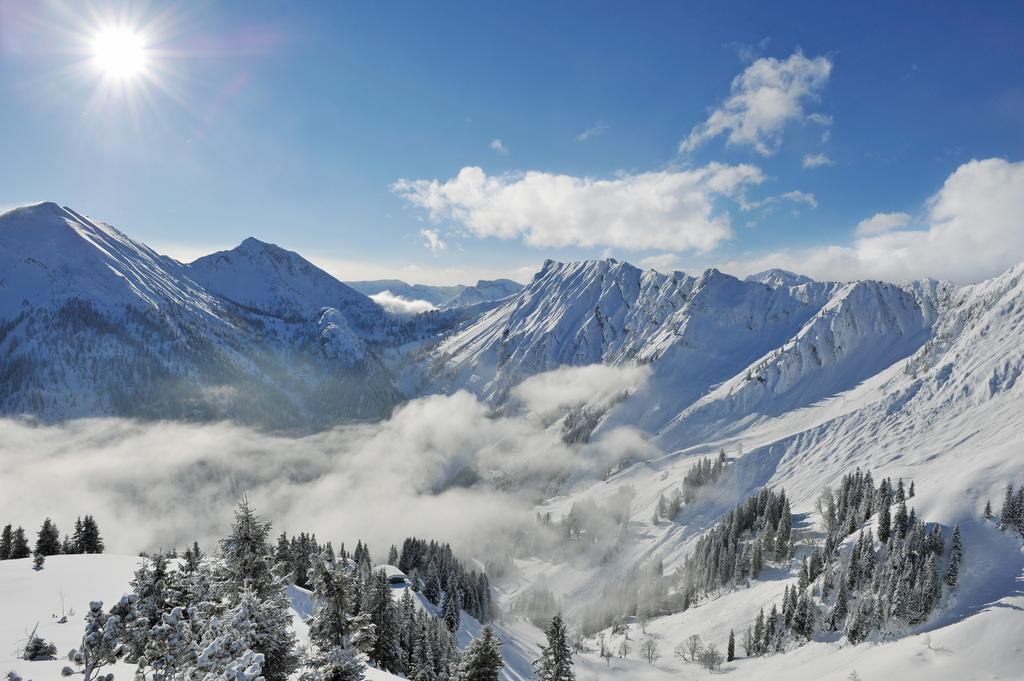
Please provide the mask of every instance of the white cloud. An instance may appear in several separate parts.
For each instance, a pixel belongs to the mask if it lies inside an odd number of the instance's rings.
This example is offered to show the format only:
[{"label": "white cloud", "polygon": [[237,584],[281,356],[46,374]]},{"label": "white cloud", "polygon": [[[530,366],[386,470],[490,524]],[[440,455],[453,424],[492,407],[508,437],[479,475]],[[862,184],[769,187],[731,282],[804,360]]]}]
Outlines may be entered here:
[{"label": "white cloud", "polygon": [[834,162],[825,153],[820,153],[818,154],[808,154],[803,157],[802,166],[808,169],[834,165]]},{"label": "white cloud", "polygon": [[661,253],[641,259],[638,264],[645,269],[651,269],[660,272],[669,272],[680,269],[678,254],[673,253]]},{"label": "white cloud", "polygon": [[400,315],[413,315],[436,309],[434,305],[428,301],[424,300],[411,300],[395,294],[386,290],[368,297],[390,313]]},{"label": "white cloud", "polygon": [[816,208],[818,204],[817,203],[816,198],[813,194],[797,190],[784,193],[779,198],[789,201],[806,205],[812,208]]},{"label": "white cloud", "polygon": [[696,126],[679,146],[680,153],[689,153],[716,136],[728,133],[727,141],[731,145],[751,145],[762,155],[772,155],[781,146],[783,130],[789,122],[805,120],[826,126],[831,120],[822,114],[804,114],[804,101],[815,100],[829,78],[832,62],[826,57],[806,58],[799,50],[785,60],[770,58],[757,59],[732,81],[730,95],[704,122]]},{"label": "white cloud", "polygon": [[607,405],[624,392],[632,392],[647,381],[651,372],[650,367],[646,365],[614,367],[601,364],[579,367],[566,367],[529,377],[514,388],[511,393],[512,400],[521,404],[530,412],[546,413],[580,404],[591,404],[599,407]]},{"label": "white cloud", "polygon": [[441,238],[438,230],[433,229],[424,228],[420,230],[420,234],[425,240],[426,245],[435,255],[446,249],[447,245]]},{"label": "white cloud", "polygon": [[593,137],[602,136],[608,131],[609,127],[605,122],[598,122],[580,133],[576,138],[578,142],[584,142]]},{"label": "white cloud", "polygon": [[[159,547],[181,547],[197,539],[205,549],[228,529],[233,504],[245,493],[277,532],[311,531],[335,541],[367,540],[378,551],[413,534],[474,547],[474,556],[500,549],[510,530],[530,531],[533,525],[531,508],[540,488],[554,480],[594,477],[622,457],[641,450],[649,459],[652,447],[633,438],[629,429],[613,431],[578,449],[566,446],[544,420],[528,416],[498,416],[465,391],[451,396],[432,396],[405,403],[386,422],[355,424],[308,436],[284,437],[224,423],[140,422],[122,419],[86,419],[48,427],[0,418],[0,458],[5,464],[0,483],[0,518],[33,529],[49,515],[61,530],[70,530],[76,516],[94,514],[110,551],[127,554]],[[646,377],[629,368],[622,379],[617,372],[562,371],[552,391],[533,400],[528,396],[524,407],[532,412],[634,385]]]},{"label": "white cloud", "polygon": [[723,264],[722,268],[742,275],[773,267],[791,269],[822,279],[847,280],[865,278],[892,280],[925,277],[942,278],[964,283],[991,278],[1024,259],[1024,163],[994,158],[971,161],[960,166],[948,177],[941,188],[927,203],[927,228],[909,230],[892,227],[886,233],[858,234],[850,246],[832,245],[796,251],[784,250]]},{"label": "white cloud", "polygon": [[815,196],[811,193],[805,192],[798,190],[793,190],[777,196],[771,196],[758,200],[751,201],[745,200],[741,200],[740,204],[742,211],[749,211],[757,209],[765,209],[766,212],[770,212],[782,201],[788,201],[806,205],[812,208],[816,208],[818,204]]},{"label": "white cloud", "polygon": [[878,213],[869,218],[863,220],[856,226],[855,233],[858,236],[869,236],[881,234],[905,227],[911,221],[911,216],[904,212],[894,212],[892,213]]},{"label": "white cloud", "polygon": [[500,155],[504,155],[508,153],[508,149],[500,138],[496,138],[490,142],[489,147],[493,150]]},{"label": "white cloud", "polygon": [[728,213],[715,210],[718,198],[740,199],[748,186],[762,183],[764,176],[756,166],[712,163],[699,168],[634,174],[622,173],[607,180],[534,171],[490,177],[479,167],[465,167],[450,181],[399,179],[391,188],[411,204],[425,209],[433,221],[452,220],[477,237],[521,238],[529,245],[541,247],[586,246],[612,246],[635,250],[658,248],[662,249],[706,251],[732,235]]}]

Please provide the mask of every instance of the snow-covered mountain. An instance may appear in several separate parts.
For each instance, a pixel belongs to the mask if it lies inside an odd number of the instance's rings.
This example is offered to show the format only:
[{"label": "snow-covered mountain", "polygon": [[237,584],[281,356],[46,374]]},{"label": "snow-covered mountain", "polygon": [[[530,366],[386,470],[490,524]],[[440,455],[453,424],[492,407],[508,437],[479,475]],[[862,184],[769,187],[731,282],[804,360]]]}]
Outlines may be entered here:
[{"label": "snow-covered mountain", "polygon": [[365,295],[370,296],[376,295],[386,291],[407,300],[424,300],[436,306],[441,306],[456,296],[464,289],[466,285],[437,286],[418,284],[410,284],[404,281],[396,279],[382,279],[380,280],[346,281],[347,285]]},{"label": "snow-covered mountain", "polygon": [[387,316],[372,302],[294,254],[250,239],[231,252],[216,254],[188,266],[161,255],[111,227],[51,202],[14,210],[0,217],[0,350],[4,358],[0,388],[0,413],[56,420],[80,416],[124,415],[148,418],[231,419],[271,427],[299,428],[322,427],[345,419],[385,417],[400,398],[372,343],[388,334]]},{"label": "snow-covered mountain", "polygon": [[426,301],[437,307],[444,308],[466,307],[502,299],[518,292],[524,287],[517,282],[508,279],[480,280],[474,285],[435,286],[419,284],[409,284],[401,280],[386,279],[378,280],[347,282],[350,287],[368,296],[373,296],[386,292],[409,301]]},{"label": "snow-covered mountain", "polygon": [[444,307],[464,307],[504,299],[522,290],[523,286],[517,282],[507,279],[497,279],[495,280],[478,280],[476,284],[466,287],[457,295],[445,303]]},{"label": "snow-covered mountain", "polygon": [[673,387],[672,404],[661,405],[659,409],[678,408],[701,395],[709,386],[730,376],[750,362],[782,344],[826,304],[838,284],[810,282],[794,286],[773,287],[757,282],[745,282],[711,269],[697,278],[680,272],[668,274],[641,270],[621,261],[607,260],[563,264],[549,261],[524,289],[476,321],[441,342],[422,375],[428,390],[451,391],[466,388],[488,400],[500,402],[510,388],[527,377],[565,365],[651,363],[658,382]]},{"label": "snow-covered mountain", "polygon": [[[0,413],[57,421],[80,416],[109,415],[202,420],[226,418],[273,428],[321,429],[345,420],[384,418],[401,399],[467,390],[492,407],[515,410],[514,389],[528,379],[569,366],[646,367],[645,379],[618,400],[581,398],[580,411],[542,422],[541,433],[557,436],[575,413],[588,431],[568,445],[633,429],[637,440],[611,440],[613,449],[645,445],[611,469],[585,468],[535,510],[557,523],[577,510],[615,504],[619,525],[605,537],[585,537],[578,556],[562,546],[546,555],[517,556],[497,586],[506,608],[540,583],[577,619],[587,605],[654,565],[666,575],[677,574],[708,529],[739,502],[765,489],[785,490],[800,543],[795,560],[778,560],[763,576],[726,588],[688,609],[663,608],[647,626],[626,623],[636,642],[649,636],[667,653],[693,633],[723,646],[730,630],[741,632],[797,579],[800,559],[822,540],[816,501],[824,490],[855,469],[915,482],[914,510],[948,537],[959,524],[969,553],[957,591],[948,590],[931,618],[866,645],[847,645],[839,632],[822,629],[814,640],[776,655],[734,661],[743,678],[848,678],[851,672],[925,679],[940,667],[949,675],[1011,678],[1018,666],[997,654],[1016,645],[1024,563],[1018,540],[979,518],[985,500],[998,503],[1008,482],[1021,483],[1024,407],[1024,263],[982,284],[959,287],[942,281],[823,283],[779,269],[739,279],[712,269],[697,275],[643,270],[615,260],[562,263],[548,261],[526,287],[491,281],[458,291],[463,303],[415,316],[390,316],[358,290],[333,278],[295,253],[255,240],[184,265],[70,209],[46,202],[0,215]],[[730,473],[720,494],[664,518],[659,505],[682,485],[696,460],[725,450]],[[601,660],[592,652],[578,655],[577,667],[593,678],[678,678],[702,673],[669,658],[654,666],[635,659]],[[511,668],[525,679],[540,632],[525,621],[501,629]],[[876,529],[876,518],[860,519],[853,530]],[[622,630],[602,632],[618,646]]]},{"label": "snow-covered mountain", "polygon": [[214,253],[200,258],[186,266],[186,274],[210,293],[257,313],[285,320],[309,319],[325,308],[343,309],[347,318],[367,334],[372,334],[382,318],[380,308],[367,297],[349,287],[295,253],[250,237],[234,249]]}]

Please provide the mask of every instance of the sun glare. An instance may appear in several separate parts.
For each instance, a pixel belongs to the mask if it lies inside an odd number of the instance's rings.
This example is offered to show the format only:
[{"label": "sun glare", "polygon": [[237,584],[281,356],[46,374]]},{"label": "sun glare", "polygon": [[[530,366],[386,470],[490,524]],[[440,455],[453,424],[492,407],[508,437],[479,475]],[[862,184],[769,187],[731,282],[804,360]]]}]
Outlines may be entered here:
[{"label": "sun glare", "polygon": [[144,71],[146,64],[146,53],[142,36],[138,33],[126,28],[115,27],[104,29],[95,36],[93,43],[93,52],[94,62],[101,72],[108,77],[120,79],[130,78],[140,74]]}]

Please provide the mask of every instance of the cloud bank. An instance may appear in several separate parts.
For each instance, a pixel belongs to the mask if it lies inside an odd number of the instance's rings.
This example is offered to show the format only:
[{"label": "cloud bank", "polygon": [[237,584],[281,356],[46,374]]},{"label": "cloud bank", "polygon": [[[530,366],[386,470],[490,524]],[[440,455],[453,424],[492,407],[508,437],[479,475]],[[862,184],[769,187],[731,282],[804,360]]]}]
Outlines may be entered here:
[{"label": "cloud bank", "polygon": [[708,141],[726,133],[728,145],[751,146],[764,157],[773,154],[781,147],[783,130],[790,122],[805,121],[826,125],[830,124],[830,118],[821,114],[805,114],[805,102],[816,100],[830,77],[832,62],[826,57],[807,58],[799,50],[786,59],[764,58],[757,59],[732,81],[730,96],[719,106],[713,109],[706,120],[693,128],[689,134],[679,145],[679,153],[690,153]]},{"label": "cloud bank", "polygon": [[969,283],[992,277],[1024,259],[1024,163],[993,158],[970,161],[958,167],[924,206],[926,228],[905,230],[911,219],[906,213],[877,214],[857,226],[853,242],[849,245],[832,245],[800,250],[782,250],[722,264],[723,269],[743,275],[774,267],[790,269],[821,279],[847,280],[868,278],[890,280],[930,277],[947,279],[960,283]]},{"label": "cloud bank", "polygon": [[392,293],[391,291],[386,290],[368,297],[390,313],[401,315],[413,315],[436,309],[434,305],[428,301],[424,300],[412,300]]},{"label": "cloud bank", "polygon": [[[207,549],[228,529],[234,504],[245,493],[277,532],[311,531],[336,543],[364,538],[378,553],[409,535],[432,537],[484,551],[492,543],[501,543],[509,532],[533,527],[531,506],[546,484],[595,474],[635,448],[649,453],[651,448],[628,429],[614,431],[590,445],[572,448],[562,443],[557,428],[530,416],[497,416],[466,392],[420,399],[404,404],[388,421],[344,427],[301,438],[269,435],[231,424],[143,423],[120,419],[88,419],[57,426],[40,426],[0,419],[0,457],[6,466],[0,482],[0,521],[19,524],[34,533],[44,517],[52,517],[62,531],[70,530],[76,515],[95,514],[111,551],[121,553],[183,545],[197,539]],[[633,370],[601,372],[562,370],[538,404],[528,390],[523,396],[526,413],[588,398],[587,389],[601,395],[644,378]]]},{"label": "cloud bank", "polygon": [[756,166],[713,163],[699,168],[617,175],[609,180],[533,171],[489,177],[480,167],[466,167],[448,181],[402,179],[392,185],[392,190],[412,205],[425,210],[432,221],[450,220],[476,237],[518,238],[535,247],[608,246],[634,250],[659,249],[707,251],[732,235],[728,213],[716,210],[719,198],[741,199],[745,188],[763,182],[763,174]]}]

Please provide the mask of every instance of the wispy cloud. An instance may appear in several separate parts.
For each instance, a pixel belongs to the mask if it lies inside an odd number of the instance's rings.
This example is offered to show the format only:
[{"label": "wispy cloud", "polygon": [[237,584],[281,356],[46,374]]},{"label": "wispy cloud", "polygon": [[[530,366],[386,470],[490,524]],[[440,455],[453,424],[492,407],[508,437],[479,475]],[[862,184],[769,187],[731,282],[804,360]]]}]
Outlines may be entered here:
[{"label": "wispy cloud", "polygon": [[599,121],[576,136],[576,140],[580,142],[584,142],[594,137],[602,136],[610,129],[607,123]]},{"label": "wispy cloud", "polygon": [[422,228],[419,233],[424,238],[426,246],[430,249],[432,253],[436,255],[447,248],[446,242],[442,239],[438,230],[427,228]]},{"label": "wispy cloud", "polygon": [[505,155],[508,153],[508,149],[500,138],[495,138],[490,142],[489,147],[493,150],[500,155]]},{"label": "wispy cloud", "polygon": [[730,95],[722,104],[713,110],[705,121],[694,127],[690,133],[679,145],[679,153],[690,153],[708,141],[722,134],[727,134],[728,144],[752,146],[758,153],[766,156],[775,153],[782,144],[782,132],[790,122],[805,120],[826,126],[831,119],[821,114],[806,114],[804,108],[805,102],[815,100],[830,76],[833,63],[826,57],[807,58],[799,50],[785,60],[770,58],[757,59],[732,81]]},{"label": "wispy cloud", "polygon": [[391,188],[411,204],[425,210],[433,221],[451,220],[477,237],[520,238],[529,245],[538,247],[585,246],[610,246],[635,250],[658,249],[706,251],[732,235],[728,213],[717,209],[719,199],[741,199],[746,188],[764,181],[762,172],[756,166],[712,163],[699,168],[631,174],[621,173],[606,180],[533,171],[489,177],[480,167],[466,167],[448,181],[399,179]]},{"label": "wispy cloud", "polygon": [[792,202],[806,205],[812,208],[817,208],[817,202],[816,198],[813,194],[797,190],[793,190],[782,194],[780,198]]},{"label": "wispy cloud", "polygon": [[822,152],[818,154],[808,154],[803,157],[802,164],[804,168],[811,169],[826,166],[833,166],[835,162]]}]

